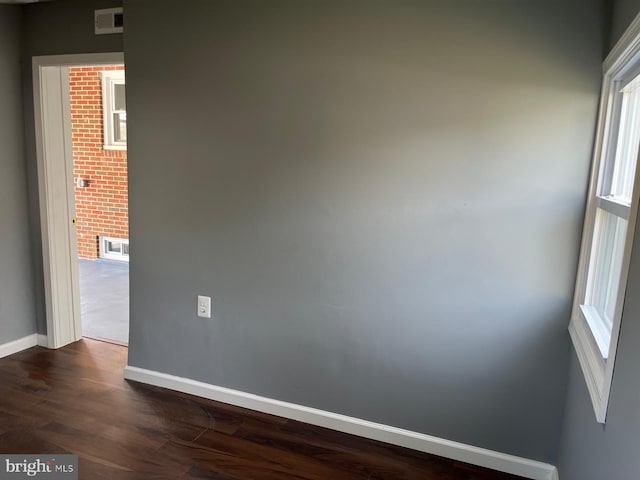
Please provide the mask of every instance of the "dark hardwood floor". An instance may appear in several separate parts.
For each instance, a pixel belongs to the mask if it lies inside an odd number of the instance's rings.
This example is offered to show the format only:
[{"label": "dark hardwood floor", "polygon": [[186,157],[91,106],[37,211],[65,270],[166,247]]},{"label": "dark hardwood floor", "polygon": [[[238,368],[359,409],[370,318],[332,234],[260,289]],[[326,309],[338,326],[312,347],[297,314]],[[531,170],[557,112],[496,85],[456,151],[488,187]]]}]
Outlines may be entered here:
[{"label": "dark hardwood floor", "polygon": [[36,347],[0,360],[0,453],[71,453],[79,455],[79,478],[84,479],[180,479],[203,478],[222,480],[256,479],[261,480],[423,479],[444,480],[512,480],[520,478],[417,452],[216,402],[123,380],[127,349],[120,346],[86,339],[56,351]]}]

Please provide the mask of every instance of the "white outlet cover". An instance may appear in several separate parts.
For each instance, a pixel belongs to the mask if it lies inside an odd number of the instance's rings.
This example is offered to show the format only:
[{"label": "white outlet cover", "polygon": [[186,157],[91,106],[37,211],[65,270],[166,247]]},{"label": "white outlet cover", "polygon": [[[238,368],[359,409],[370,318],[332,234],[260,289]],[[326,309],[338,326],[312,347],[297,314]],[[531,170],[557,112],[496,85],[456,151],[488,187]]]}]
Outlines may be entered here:
[{"label": "white outlet cover", "polygon": [[211,318],[211,297],[205,296],[198,296],[197,313],[198,317]]}]

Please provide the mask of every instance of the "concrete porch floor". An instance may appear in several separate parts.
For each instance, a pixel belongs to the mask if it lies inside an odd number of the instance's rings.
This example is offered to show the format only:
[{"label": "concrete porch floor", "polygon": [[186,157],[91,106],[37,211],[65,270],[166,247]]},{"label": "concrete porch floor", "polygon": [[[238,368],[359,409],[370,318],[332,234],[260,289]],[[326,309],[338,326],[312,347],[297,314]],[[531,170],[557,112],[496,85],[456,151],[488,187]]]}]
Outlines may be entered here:
[{"label": "concrete porch floor", "polygon": [[126,344],[128,343],[129,331],[129,263],[103,259],[92,260],[79,259],[80,294],[81,298],[81,315],[83,336]]}]

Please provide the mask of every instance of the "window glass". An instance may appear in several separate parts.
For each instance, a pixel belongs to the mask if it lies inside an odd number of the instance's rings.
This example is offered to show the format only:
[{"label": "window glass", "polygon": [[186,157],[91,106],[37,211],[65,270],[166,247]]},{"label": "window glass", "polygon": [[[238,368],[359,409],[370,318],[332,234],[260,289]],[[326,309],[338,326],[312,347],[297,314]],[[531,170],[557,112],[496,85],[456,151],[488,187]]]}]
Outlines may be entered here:
[{"label": "window glass", "polygon": [[607,192],[602,192],[620,201],[630,205],[631,200],[640,139],[640,76],[636,78],[621,90],[623,94],[618,138],[611,182]]},{"label": "window glass", "polygon": [[120,242],[112,241],[107,241],[107,252],[112,253],[120,253],[121,251],[122,245]]},{"label": "window glass", "polygon": [[127,138],[126,129],[126,112],[118,112],[113,114],[114,142],[126,142]]},{"label": "window glass", "polygon": [[601,319],[610,331],[612,326],[615,310],[619,286],[621,269],[627,230],[627,221],[604,210],[598,209],[596,216],[596,224],[593,239],[592,259],[589,272],[589,285],[587,289],[586,303],[596,308]]},{"label": "window glass", "polygon": [[125,84],[114,84],[114,110],[126,111]]}]

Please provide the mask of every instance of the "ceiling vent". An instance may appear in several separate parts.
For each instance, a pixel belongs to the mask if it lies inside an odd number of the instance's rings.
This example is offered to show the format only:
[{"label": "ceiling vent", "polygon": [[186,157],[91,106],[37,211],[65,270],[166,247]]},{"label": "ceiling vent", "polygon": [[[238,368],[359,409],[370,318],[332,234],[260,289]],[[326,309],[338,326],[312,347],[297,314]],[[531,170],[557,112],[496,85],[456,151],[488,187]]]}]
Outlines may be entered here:
[{"label": "ceiling vent", "polygon": [[95,10],[95,35],[104,34],[123,33],[123,7]]}]

